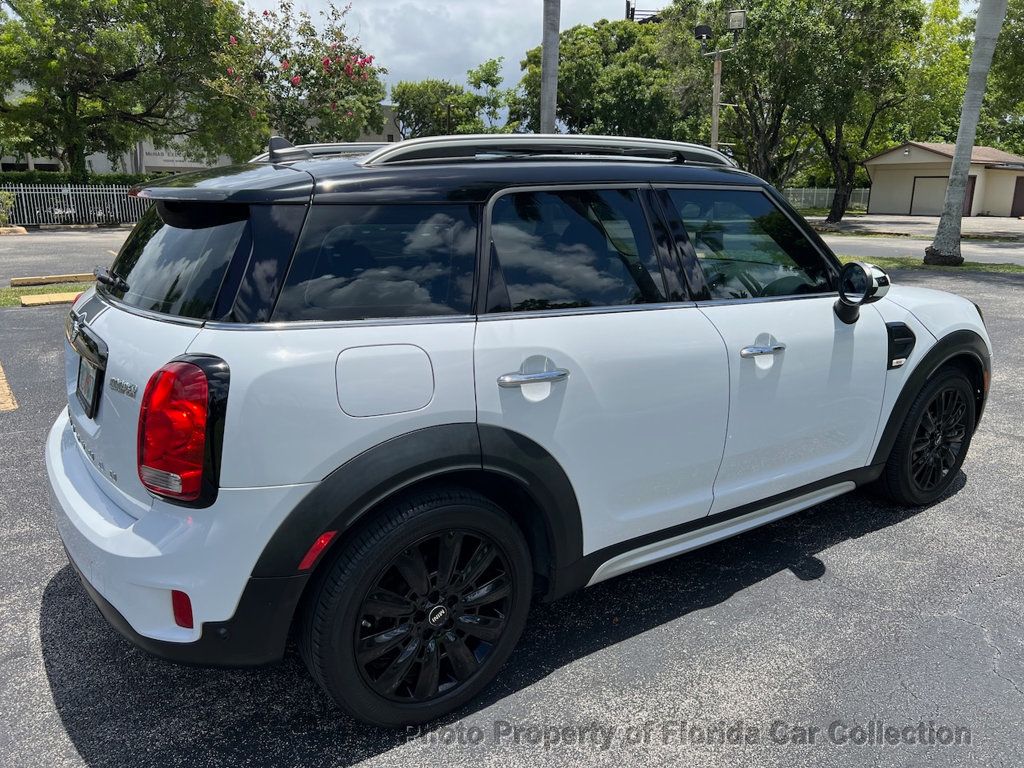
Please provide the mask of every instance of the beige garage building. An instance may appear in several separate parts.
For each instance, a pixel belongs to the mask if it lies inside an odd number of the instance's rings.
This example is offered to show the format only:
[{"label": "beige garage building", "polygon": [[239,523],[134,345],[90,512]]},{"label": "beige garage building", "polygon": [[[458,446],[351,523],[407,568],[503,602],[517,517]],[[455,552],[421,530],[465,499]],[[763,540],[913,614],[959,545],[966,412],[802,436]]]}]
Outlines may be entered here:
[{"label": "beige garage building", "polygon": [[[923,215],[940,215],[942,210],[954,148],[954,144],[909,142],[863,161],[872,182],[867,212],[874,214]],[[973,150],[964,209],[965,215],[1024,216],[1024,157],[989,147],[976,146]]]}]

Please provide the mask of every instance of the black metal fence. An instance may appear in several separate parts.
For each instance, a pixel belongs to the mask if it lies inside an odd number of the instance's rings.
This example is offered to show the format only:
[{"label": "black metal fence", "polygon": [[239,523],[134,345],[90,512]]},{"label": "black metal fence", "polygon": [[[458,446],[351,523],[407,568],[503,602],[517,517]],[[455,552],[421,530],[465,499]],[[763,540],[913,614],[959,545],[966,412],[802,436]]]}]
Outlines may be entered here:
[{"label": "black metal fence", "polygon": [[117,224],[136,222],[149,205],[148,201],[128,195],[129,186],[119,185],[29,184],[0,184],[0,191],[14,193],[14,204],[9,219],[9,224],[25,226],[49,224]]}]

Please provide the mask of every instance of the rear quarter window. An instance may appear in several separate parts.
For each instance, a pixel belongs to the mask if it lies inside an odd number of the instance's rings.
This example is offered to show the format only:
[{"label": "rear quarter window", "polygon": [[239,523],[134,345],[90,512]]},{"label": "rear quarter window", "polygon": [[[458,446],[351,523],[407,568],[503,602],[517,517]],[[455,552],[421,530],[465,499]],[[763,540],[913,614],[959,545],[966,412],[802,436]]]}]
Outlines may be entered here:
[{"label": "rear quarter window", "polygon": [[313,205],[273,316],[273,321],[348,320],[470,314],[476,258],[479,208],[471,205],[418,204],[414,205]]},{"label": "rear quarter window", "polygon": [[111,266],[111,273],[124,281],[120,287],[104,287],[103,290],[129,306],[169,315],[208,320],[216,302],[227,269],[237,251],[252,243],[248,236],[249,207],[244,205],[222,204],[173,203],[161,201],[150,207],[138,222]]}]

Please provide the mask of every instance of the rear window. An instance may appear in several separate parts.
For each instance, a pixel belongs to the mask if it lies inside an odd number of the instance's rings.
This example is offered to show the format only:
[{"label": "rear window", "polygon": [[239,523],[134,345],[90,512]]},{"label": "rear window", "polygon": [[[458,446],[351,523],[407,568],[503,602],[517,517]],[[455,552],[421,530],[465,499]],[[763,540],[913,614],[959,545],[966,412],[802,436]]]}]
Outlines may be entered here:
[{"label": "rear window", "polygon": [[174,316],[208,319],[214,306],[227,268],[247,232],[249,206],[228,204],[208,204],[159,202],[147,210],[129,236],[112,265],[111,272],[124,282],[119,287],[106,286],[102,289],[130,306]]},{"label": "rear window", "polygon": [[312,207],[272,319],[276,321],[345,320],[467,314],[471,311],[479,212],[478,206],[417,204],[413,205],[328,205]]}]

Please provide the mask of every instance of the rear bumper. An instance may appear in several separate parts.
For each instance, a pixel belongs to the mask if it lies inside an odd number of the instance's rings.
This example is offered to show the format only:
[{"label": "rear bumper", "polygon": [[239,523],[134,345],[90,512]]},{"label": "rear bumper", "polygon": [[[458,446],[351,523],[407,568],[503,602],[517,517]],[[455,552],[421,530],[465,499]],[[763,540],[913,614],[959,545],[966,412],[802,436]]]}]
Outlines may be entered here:
[{"label": "rear bumper", "polygon": [[[287,574],[280,577],[250,578],[254,565],[279,524],[312,486],[300,485],[250,489],[222,489],[214,506],[195,510],[154,500],[146,512],[136,519],[116,504],[96,483],[86,458],[71,429],[66,411],[57,419],[48,436],[45,453],[51,500],[56,525],[70,560],[89,593],[109,622],[137,645],[160,656],[185,662],[220,665],[248,665],[272,661],[282,656],[291,620],[308,575]],[[174,623],[170,591],[183,590],[192,602],[194,626],[186,629]]]}]

